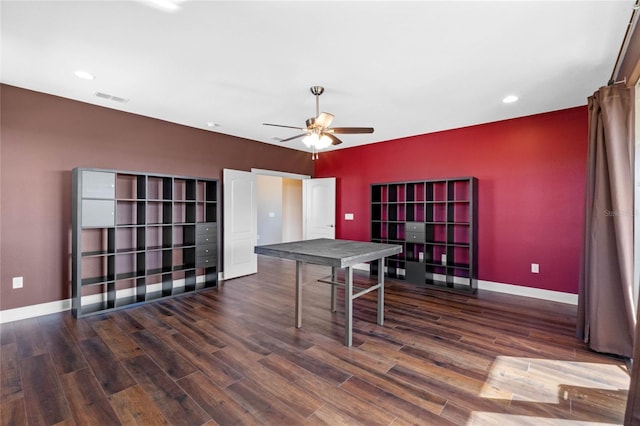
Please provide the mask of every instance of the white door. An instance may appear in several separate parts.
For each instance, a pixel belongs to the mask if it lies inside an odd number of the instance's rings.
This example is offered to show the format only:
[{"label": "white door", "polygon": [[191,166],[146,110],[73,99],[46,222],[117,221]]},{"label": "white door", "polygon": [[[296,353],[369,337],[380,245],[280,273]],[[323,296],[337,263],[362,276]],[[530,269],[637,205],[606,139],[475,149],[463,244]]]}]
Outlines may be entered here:
[{"label": "white door", "polygon": [[303,180],[303,239],[329,238],[334,240],[335,236],[335,216],[336,218],[335,205],[336,194],[335,185],[335,178],[319,178]]},{"label": "white door", "polygon": [[257,228],[257,205],[256,182],[254,173],[227,169],[223,169],[223,230],[224,264],[223,275],[225,280],[245,275],[257,273],[257,255],[253,252],[256,244]]}]

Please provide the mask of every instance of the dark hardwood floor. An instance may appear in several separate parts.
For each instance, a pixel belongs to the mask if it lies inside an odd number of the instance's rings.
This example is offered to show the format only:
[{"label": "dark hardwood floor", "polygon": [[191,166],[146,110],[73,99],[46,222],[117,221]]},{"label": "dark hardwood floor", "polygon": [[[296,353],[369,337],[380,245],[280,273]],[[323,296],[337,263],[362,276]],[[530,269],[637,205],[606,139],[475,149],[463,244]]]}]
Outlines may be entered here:
[{"label": "dark hardwood floor", "polygon": [[76,321],[70,311],[1,325],[1,419],[3,425],[78,424],[265,425],[327,424],[406,425],[489,425],[622,423],[629,379],[624,361],[592,352],[575,338],[575,306],[482,291],[476,297],[440,292],[396,281],[387,280],[385,326],[377,326],[375,294],[368,294],[354,302],[354,346],[343,347],[343,315],[329,311],[330,287],[314,281],[328,273],[327,267],[304,266],[303,328],[293,328],[295,263],[273,258],[259,258],[259,274],[228,281],[218,288]]}]

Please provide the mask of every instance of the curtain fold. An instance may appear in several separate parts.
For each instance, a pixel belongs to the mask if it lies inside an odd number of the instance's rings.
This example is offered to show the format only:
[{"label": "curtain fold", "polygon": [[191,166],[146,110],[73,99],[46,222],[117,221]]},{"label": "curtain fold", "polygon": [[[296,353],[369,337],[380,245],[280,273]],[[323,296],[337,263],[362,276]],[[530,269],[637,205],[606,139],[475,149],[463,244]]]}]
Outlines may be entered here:
[{"label": "curtain fold", "polygon": [[589,121],[589,133],[585,197],[585,225],[579,287],[577,334],[594,351],[632,357],[636,321],[633,296],[633,168],[634,156],[632,90],[620,84],[600,88],[588,99]]},{"label": "curtain fold", "polygon": [[[630,386],[627,398],[627,403],[626,407],[624,425],[629,426],[640,425],[640,327],[636,326],[634,351],[633,355],[634,363],[633,368],[631,373]],[[637,317],[635,318],[640,318],[640,304],[638,304]]]}]

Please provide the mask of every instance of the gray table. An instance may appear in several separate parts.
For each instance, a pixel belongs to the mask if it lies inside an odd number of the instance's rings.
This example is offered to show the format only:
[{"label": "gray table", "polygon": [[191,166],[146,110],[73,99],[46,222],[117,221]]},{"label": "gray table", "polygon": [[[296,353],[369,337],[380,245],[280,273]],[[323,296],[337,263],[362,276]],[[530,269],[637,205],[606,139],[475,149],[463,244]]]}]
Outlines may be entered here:
[{"label": "gray table", "polygon": [[[346,346],[352,346],[352,312],[353,300],[371,291],[378,290],[378,304],[377,323],[383,326],[384,316],[384,258],[402,252],[402,246],[396,245],[354,241],[327,239],[310,240],[259,246],[255,247],[255,254],[294,260],[296,261],[295,327],[300,328],[302,324],[302,263],[309,263],[329,266],[333,269],[331,276],[317,281],[332,285],[331,300],[331,311],[336,312],[336,286],[345,287],[345,338],[344,342]],[[378,280],[377,284],[364,289],[356,287],[357,293],[353,294],[353,265],[374,260],[378,260]],[[345,283],[337,281],[337,270],[346,268]]]}]

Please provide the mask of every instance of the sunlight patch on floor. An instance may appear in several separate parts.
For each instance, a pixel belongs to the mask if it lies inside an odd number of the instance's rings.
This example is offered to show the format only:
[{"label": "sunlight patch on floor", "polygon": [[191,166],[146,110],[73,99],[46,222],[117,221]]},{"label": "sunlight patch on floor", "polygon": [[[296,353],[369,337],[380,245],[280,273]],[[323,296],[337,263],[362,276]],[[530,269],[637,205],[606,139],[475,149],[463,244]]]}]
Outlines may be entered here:
[{"label": "sunlight patch on floor", "polygon": [[618,424],[608,423],[568,420],[530,416],[516,415],[511,415],[498,413],[482,412],[473,412],[465,426],[493,426],[497,425],[504,426],[543,426],[547,425],[551,426],[581,426],[604,425],[609,426],[614,425],[618,426]]},{"label": "sunlight patch on floor", "polygon": [[[498,356],[494,362],[487,378],[480,393],[482,398],[503,399],[518,401],[527,401],[541,403],[558,403],[562,400],[569,400],[580,388],[616,391],[629,389],[629,376],[625,368],[615,364],[589,363],[518,357]],[[606,383],[601,379],[606,376]]]}]

